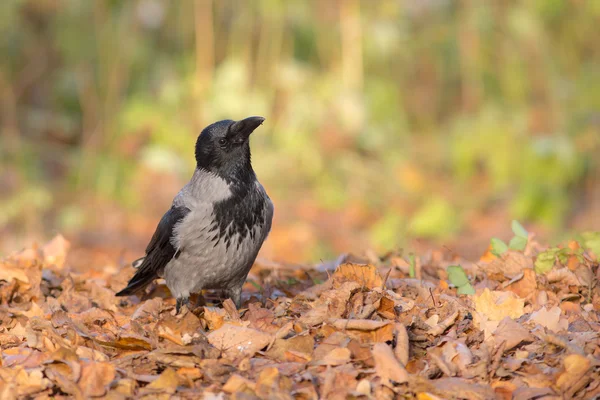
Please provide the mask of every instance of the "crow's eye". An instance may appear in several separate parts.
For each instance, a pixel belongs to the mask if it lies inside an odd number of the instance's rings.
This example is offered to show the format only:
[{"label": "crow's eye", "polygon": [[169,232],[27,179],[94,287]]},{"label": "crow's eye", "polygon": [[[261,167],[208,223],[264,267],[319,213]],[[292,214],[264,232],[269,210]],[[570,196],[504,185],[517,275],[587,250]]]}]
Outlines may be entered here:
[{"label": "crow's eye", "polygon": [[218,140],[218,142],[220,146],[222,146],[226,145],[227,141],[226,139],[222,138]]}]

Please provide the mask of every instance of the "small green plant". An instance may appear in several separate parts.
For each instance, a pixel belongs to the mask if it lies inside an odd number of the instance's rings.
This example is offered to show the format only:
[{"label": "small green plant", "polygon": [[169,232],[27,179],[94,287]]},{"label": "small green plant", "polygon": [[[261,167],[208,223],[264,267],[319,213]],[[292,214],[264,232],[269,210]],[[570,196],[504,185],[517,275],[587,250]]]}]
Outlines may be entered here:
[{"label": "small green plant", "polygon": [[415,255],[411,253],[410,255],[409,253],[409,275],[411,278],[415,278],[416,274],[415,270],[416,266],[416,260]]},{"label": "small green plant", "polygon": [[587,250],[591,250],[596,258],[600,260],[600,232],[585,232],[581,234],[581,240],[580,242],[583,248]]},{"label": "small green plant", "polygon": [[534,269],[537,274],[545,274],[551,270],[557,260],[562,264],[566,264],[570,256],[576,256],[580,262],[584,262],[583,254],[584,250],[583,248],[572,249],[568,247],[561,248],[559,247],[554,247],[538,254],[538,255],[534,264]]},{"label": "small green plant", "polygon": [[513,220],[511,225],[514,236],[510,241],[508,245],[500,239],[496,238],[491,238],[491,244],[492,248],[491,252],[498,257],[510,249],[518,251],[523,251],[526,247],[528,239],[529,234],[525,229],[517,220]]},{"label": "small green plant", "polygon": [[459,265],[451,265],[447,269],[448,276],[450,283],[457,287],[457,294],[471,295],[475,294],[475,290],[471,284],[468,277],[463,268]]}]

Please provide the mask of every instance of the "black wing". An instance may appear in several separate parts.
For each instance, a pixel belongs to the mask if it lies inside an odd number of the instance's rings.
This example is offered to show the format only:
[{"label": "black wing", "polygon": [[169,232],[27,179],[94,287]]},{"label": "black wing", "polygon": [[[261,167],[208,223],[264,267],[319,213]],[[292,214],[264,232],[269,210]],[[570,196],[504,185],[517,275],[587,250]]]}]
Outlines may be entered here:
[{"label": "black wing", "polygon": [[176,254],[176,250],[171,241],[175,225],[183,219],[190,210],[185,207],[173,207],[165,213],[160,222],[146,249],[146,255],[126,287],[115,295],[118,296],[125,296],[133,294],[144,288],[151,282],[158,277],[158,272],[163,269],[166,265]]}]

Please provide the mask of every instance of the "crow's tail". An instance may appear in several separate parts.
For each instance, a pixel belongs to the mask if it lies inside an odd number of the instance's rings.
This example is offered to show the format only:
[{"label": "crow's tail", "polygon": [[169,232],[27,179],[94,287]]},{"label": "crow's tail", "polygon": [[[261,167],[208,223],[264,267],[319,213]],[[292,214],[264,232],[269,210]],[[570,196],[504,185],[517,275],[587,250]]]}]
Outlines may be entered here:
[{"label": "crow's tail", "polygon": [[125,296],[132,295],[142,290],[155,279],[158,277],[149,271],[138,270],[129,282],[127,286],[116,294],[116,296]]}]

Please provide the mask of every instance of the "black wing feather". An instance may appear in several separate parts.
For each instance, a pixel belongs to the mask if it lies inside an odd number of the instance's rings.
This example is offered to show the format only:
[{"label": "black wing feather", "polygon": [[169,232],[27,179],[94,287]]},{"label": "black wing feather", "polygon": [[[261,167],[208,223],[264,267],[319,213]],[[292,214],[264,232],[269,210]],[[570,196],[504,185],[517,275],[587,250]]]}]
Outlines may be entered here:
[{"label": "black wing feather", "polygon": [[125,296],[133,294],[143,289],[151,282],[158,277],[158,274],[176,254],[176,250],[171,241],[175,225],[185,217],[190,210],[186,207],[173,207],[165,213],[160,222],[146,249],[146,255],[138,269],[125,288],[116,294],[116,296]]}]

